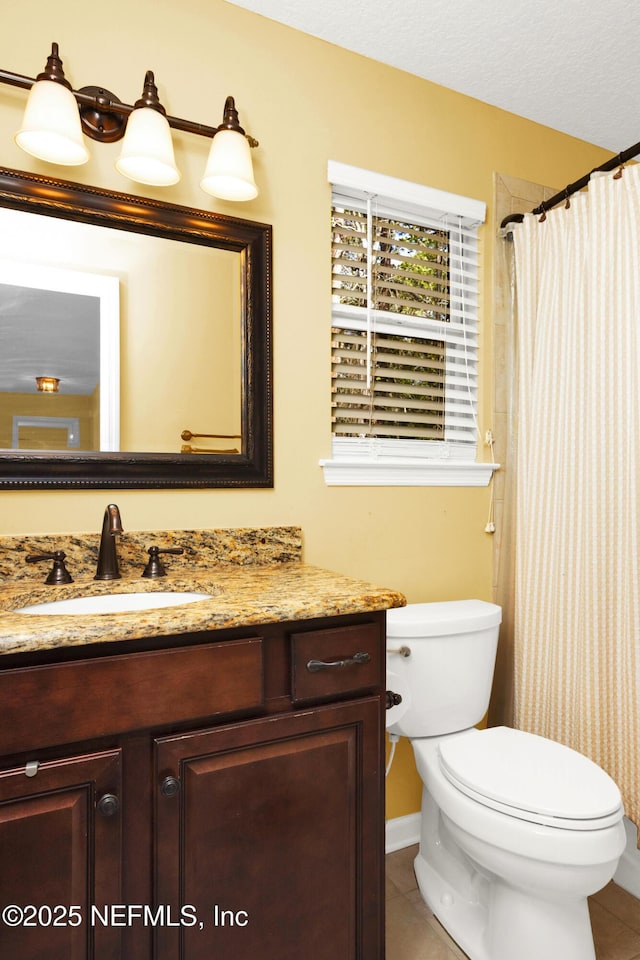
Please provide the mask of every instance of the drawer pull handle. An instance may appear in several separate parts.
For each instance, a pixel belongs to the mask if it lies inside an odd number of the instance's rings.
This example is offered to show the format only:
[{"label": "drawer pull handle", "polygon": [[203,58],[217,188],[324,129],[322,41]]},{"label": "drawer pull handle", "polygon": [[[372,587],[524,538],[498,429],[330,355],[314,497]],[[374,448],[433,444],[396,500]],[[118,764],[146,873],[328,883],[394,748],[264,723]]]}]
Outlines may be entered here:
[{"label": "drawer pull handle", "polygon": [[336,668],[342,668],[354,665],[365,664],[370,662],[371,658],[369,654],[365,652],[358,652],[350,658],[346,659],[331,661],[309,660],[306,665],[309,672],[316,672],[327,669]]}]

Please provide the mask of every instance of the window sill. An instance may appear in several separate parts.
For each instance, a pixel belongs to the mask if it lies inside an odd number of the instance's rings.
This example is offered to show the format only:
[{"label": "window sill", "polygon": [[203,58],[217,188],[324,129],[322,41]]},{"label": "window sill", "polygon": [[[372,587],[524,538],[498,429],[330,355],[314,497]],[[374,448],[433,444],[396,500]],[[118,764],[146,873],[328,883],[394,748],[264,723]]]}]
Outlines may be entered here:
[{"label": "window sill", "polygon": [[471,487],[488,486],[494,470],[501,465],[494,463],[459,462],[428,460],[404,460],[388,458],[376,460],[365,460],[341,458],[320,460],[326,485],[354,486],[436,486],[440,487],[459,486]]}]

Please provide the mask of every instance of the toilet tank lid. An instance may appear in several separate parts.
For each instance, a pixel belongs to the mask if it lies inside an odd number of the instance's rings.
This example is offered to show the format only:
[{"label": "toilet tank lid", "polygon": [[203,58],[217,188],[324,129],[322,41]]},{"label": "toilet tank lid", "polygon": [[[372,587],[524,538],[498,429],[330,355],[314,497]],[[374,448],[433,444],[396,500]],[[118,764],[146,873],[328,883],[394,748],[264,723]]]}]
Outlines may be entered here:
[{"label": "toilet tank lid", "polygon": [[387,637],[443,636],[452,634],[473,632],[496,626],[501,623],[501,607],[492,603],[474,599],[410,604],[401,608],[395,608],[387,610]]}]

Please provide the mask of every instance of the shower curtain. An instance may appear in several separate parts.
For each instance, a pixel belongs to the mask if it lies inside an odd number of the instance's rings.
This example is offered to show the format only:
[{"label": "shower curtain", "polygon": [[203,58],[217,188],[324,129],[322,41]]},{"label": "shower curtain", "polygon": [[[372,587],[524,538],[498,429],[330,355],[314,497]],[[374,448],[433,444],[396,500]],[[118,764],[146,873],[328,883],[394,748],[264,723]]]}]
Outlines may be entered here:
[{"label": "shower curtain", "polygon": [[566,743],[600,764],[619,784],[628,818],[640,822],[640,165],[624,169],[622,176],[593,175],[587,192],[571,197],[570,209],[555,208],[542,223],[530,213],[514,231],[517,292],[518,396],[515,510],[514,685],[514,722],[517,727]]}]

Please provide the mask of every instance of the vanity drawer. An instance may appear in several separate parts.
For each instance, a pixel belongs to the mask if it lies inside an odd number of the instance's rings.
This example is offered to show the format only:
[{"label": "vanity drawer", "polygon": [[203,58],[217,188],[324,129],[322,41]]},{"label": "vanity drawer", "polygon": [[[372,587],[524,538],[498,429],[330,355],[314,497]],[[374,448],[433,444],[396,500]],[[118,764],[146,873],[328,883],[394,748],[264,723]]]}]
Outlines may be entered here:
[{"label": "vanity drawer", "polygon": [[329,698],[352,692],[374,688],[383,684],[382,670],[384,665],[381,636],[378,625],[371,623],[358,625],[291,634],[292,672],[292,700],[296,702]]},{"label": "vanity drawer", "polygon": [[257,708],[264,703],[263,639],[256,637],[182,648],[122,655],[0,672],[0,753],[8,754],[34,748],[88,739],[146,728],[177,724],[188,720]]}]

